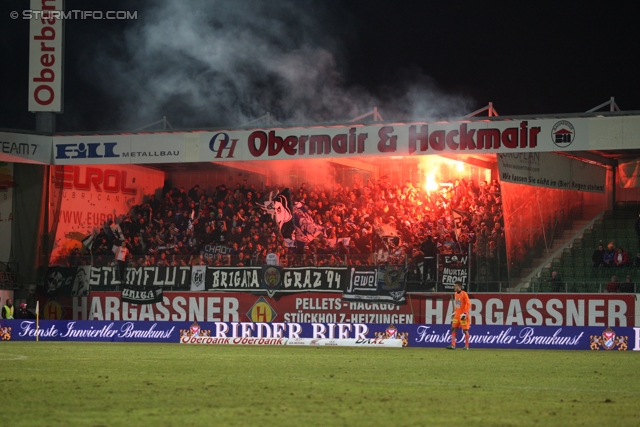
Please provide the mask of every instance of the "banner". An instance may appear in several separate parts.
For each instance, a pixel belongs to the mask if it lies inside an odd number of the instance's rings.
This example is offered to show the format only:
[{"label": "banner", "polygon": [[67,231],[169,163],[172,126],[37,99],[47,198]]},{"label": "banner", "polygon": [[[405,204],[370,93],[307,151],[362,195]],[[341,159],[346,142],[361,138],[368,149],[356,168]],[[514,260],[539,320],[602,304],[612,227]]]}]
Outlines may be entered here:
[{"label": "banner", "polygon": [[205,284],[206,266],[202,265],[196,266],[191,266],[191,284],[190,291],[205,291]]},{"label": "banner", "polygon": [[51,164],[52,138],[39,135],[33,135],[12,133],[0,132],[0,161],[11,163]]},{"label": "banner", "polygon": [[[175,288],[184,288],[189,289],[191,280],[191,266],[150,266],[148,267],[127,267],[125,271],[125,284],[139,286],[165,286]],[[117,269],[109,267],[103,267],[101,268],[91,268],[91,275],[92,273],[90,284],[99,286],[113,284],[120,284],[115,274]]]},{"label": "banner", "polygon": [[407,271],[405,268],[393,266],[381,266],[377,268],[374,266],[370,267],[350,267],[349,283],[344,292],[344,301],[353,301],[388,302],[394,304],[406,304],[406,277]]},{"label": "banner", "polygon": [[469,255],[460,255],[450,254],[444,255],[442,254],[438,256],[442,270],[441,271],[439,283],[441,283],[443,291],[453,291],[453,286],[456,281],[461,281],[463,290],[468,290],[470,271],[470,259]]},{"label": "banner", "polygon": [[[612,326],[636,326],[636,294],[571,294],[559,293],[537,294],[478,294],[470,294],[471,306],[470,313],[471,325],[507,325],[530,326],[591,326],[595,327]],[[424,300],[424,317],[420,320],[427,324],[449,324],[453,310],[450,294],[441,294],[441,299],[434,295]]]},{"label": "banner", "polygon": [[218,254],[226,255],[231,253],[232,248],[226,245],[205,245],[201,252],[201,256],[206,260],[214,259]]},{"label": "banner", "polygon": [[[375,323],[400,324],[415,323],[414,314],[421,313],[421,302],[417,299],[413,306],[371,302],[346,302],[341,293],[313,294],[309,293],[280,295],[276,298],[240,292],[180,292],[164,291],[162,303],[137,307],[120,300],[120,292],[93,292],[87,297],[74,297],[62,305],[62,310],[58,312],[45,311],[45,316],[64,314],[66,319],[83,320],[173,321],[256,322],[293,322],[304,323],[315,322],[338,323]],[[51,298],[40,301],[42,306],[58,305],[63,302],[58,298]]]},{"label": "banner", "polygon": [[156,288],[124,286],[121,295],[121,301],[133,304],[153,304],[163,302],[163,295],[162,288],[154,287]]},{"label": "banner", "polygon": [[[28,80],[29,84],[28,111],[33,112],[63,112],[63,82],[64,40],[64,20],[59,16],[50,15],[51,12],[64,12],[63,0],[30,0],[30,6],[31,16],[29,22],[29,71]],[[44,13],[37,17],[33,15],[33,11],[41,11]]]},{"label": "banner", "polygon": [[108,166],[58,166],[51,169],[49,220],[48,228],[55,231],[55,239],[49,265],[64,265],[67,256],[77,249],[83,249],[82,241],[112,224],[119,224],[133,206],[142,204],[144,197],[153,194],[164,185],[164,172],[138,166],[112,165]]},{"label": "banner", "polygon": [[[207,290],[244,291],[254,292],[269,289],[274,289],[279,293],[286,293],[312,291],[317,292],[334,292],[343,290],[347,279],[347,269],[343,267],[297,267],[277,269],[278,274],[273,270],[263,270],[263,267],[207,267],[205,281]],[[263,271],[274,272],[266,279],[262,276]],[[268,281],[273,284],[267,287],[262,285]]]},{"label": "banner", "polygon": [[115,165],[171,163],[181,163],[185,161],[185,139],[190,134],[154,134],[123,135],[61,136],[53,137],[53,165],[107,165],[111,168]]},{"label": "banner", "polygon": [[291,339],[285,338],[257,338],[247,337],[225,338],[185,336],[181,336],[180,343],[185,344],[214,345],[260,345],[291,346],[330,346],[353,347],[396,348],[402,347],[402,341],[395,339],[369,339],[365,338],[359,339],[334,339],[312,338],[295,338]]},{"label": "banner", "polygon": [[[260,345],[339,345],[339,343],[367,347],[389,346],[404,347],[428,347],[443,348],[451,342],[450,327],[443,325],[393,325],[362,323],[355,324],[315,323],[194,322],[110,321],[59,321],[42,320],[37,327],[35,320],[0,320],[0,334],[2,340],[19,341],[35,341],[36,335],[40,341],[150,342],[202,344]],[[640,351],[640,327],[583,327],[509,326],[484,325],[471,328],[469,343],[471,348],[618,351]],[[460,339],[460,346],[464,345]]]},{"label": "banner", "polygon": [[51,296],[56,295],[67,296],[71,296],[71,292],[73,287],[73,282],[77,272],[77,267],[50,267],[47,272],[44,282],[39,284],[43,294]]},{"label": "banner", "polygon": [[563,156],[550,153],[510,153],[508,154],[498,154],[497,158],[500,177],[502,182],[508,182],[559,189],[572,190],[600,193],[605,193],[606,181],[606,167],[590,164]]}]

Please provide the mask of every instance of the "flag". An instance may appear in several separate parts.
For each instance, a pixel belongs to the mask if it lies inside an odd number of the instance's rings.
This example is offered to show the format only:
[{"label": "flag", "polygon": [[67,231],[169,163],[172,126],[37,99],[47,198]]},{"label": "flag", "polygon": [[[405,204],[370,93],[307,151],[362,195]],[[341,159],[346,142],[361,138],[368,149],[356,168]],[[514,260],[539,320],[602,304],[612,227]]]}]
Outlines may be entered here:
[{"label": "flag", "polygon": [[300,203],[296,203],[294,210],[295,238],[298,241],[305,243],[309,243],[316,237],[324,232],[324,227],[317,224],[309,213],[307,207]]},{"label": "flag", "polygon": [[195,265],[191,267],[192,272],[191,285],[190,291],[205,291],[205,279],[207,266],[203,265]]},{"label": "flag", "polygon": [[114,223],[110,225],[110,228],[116,240],[122,240],[123,235],[122,230],[119,224]]},{"label": "flag", "polygon": [[288,238],[291,239],[294,231],[293,207],[290,189],[286,188],[280,192],[273,198],[273,192],[269,195],[269,199],[261,204],[261,208],[273,217],[284,238]]},{"label": "flag", "polygon": [[451,209],[452,213],[453,221],[455,230],[456,240],[458,240],[461,234],[462,222],[465,216],[470,215],[469,213],[455,209]]},{"label": "flag", "polygon": [[89,234],[91,235],[87,235],[82,241],[82,246],[88,249],[90,251],[95,237],[95,234]]}]

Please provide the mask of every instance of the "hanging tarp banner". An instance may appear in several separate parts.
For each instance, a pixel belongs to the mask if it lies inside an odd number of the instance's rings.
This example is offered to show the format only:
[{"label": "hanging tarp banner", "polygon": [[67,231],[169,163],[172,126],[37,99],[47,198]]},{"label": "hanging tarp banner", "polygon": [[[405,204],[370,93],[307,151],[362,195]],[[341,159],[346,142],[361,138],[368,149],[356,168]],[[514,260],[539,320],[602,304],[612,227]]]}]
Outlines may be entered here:
[{"label": "hanging tarp banner", "polygon": [[590,164],[563,156],[550,153],[502,153],[497,155],[499,172],[501,181],[514,183],[558,189],[582,191],[598,193],[604,193],[606,185],[606,171],[605,167]]}]

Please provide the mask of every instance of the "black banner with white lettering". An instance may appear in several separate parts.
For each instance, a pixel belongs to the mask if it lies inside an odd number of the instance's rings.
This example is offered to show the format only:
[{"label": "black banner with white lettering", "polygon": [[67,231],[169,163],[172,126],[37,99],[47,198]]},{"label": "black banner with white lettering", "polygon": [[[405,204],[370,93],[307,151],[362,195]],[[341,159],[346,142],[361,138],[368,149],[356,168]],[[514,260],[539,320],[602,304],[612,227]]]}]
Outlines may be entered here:
[{"label": "black banner with white lettering", "polygon": [[304,291],[337,292],[343,291],[346,288],[348,271],[346,267],[295,267],[284,269],[282,286],[279,292],[300,292]]},{"label": "black banner with white lettering", "polygon": [[[343,290],[347,281],[347,269],[343,267],[311,267],[277,268],[271,271],[268,266],[263,267],[207,267],[205,282],[207,290],[243,291],[258,292],[273,289],[278,293],[283,292],[287,293],[311,291],[328,292],[339,292]],[[272,284],[267,286],[268,281]]]},{"label": "black banner with white lettering", "polygon": [[163,302],[163,291],[161,287],[140,287],[124,286],[121,295],[121,301],[133,304],[153,304]]},{"label": "black banner with white lettering", "polygon": [[[121,286],[145,287],[162,287],[173,290],[242,291],[272,294],[278,293],[315,292],[343,292],[349,282],[347,267],[301,267],[283,268],[270,266],[258,267],[212,267],[208,266],[136,267],[126,267],[125,281],[120,281],[115,268],[111,266],[97,267],[87,266],[69,267],[51,267],[41,288],[42,293],[52,295],[77,296],[87,295],[90,286],[92,291],[119,290]],[[396,286],[396,280],[383,275],[379,275],[380,284],[387,288]],[[399,276],[404,287],[405,271]]]},{"label": "black banner with white lettering", "polygon": [[163,286],[168,287],[189,289],[191,281],[191,266],[158,266],[128,267],[126,268],[124,284],[122,283],[116,275],[116,269],[110,267],[91,267],[90,285],[95,286],[109,286],[118,285],[141,286]]},{"label": "black banner with white lettering", "polygon": [[205,288],[209,291],[252,291],[256,292],[261,290],[261,267],[207,267],[205,275]]},{"label": "black banner with white lettering", "polygon": [[373,267],[353,267],[349,268],[349,280],[348,285],[345,289],[343,299],[346,301],[361,301],[384,302],[400,305],[406,304],[406,283],[407,269],[401,266],[381,266],[377,268]]},{"label": "black banner with white lettering", "polygon": [[463,289],[467,290],[469,282],[469,270],[470,264],[468,255],[439,255],[439,258],[441,271],[439,283],[439,291],[453,291],[453,286],[456,281],[461,281]]}]

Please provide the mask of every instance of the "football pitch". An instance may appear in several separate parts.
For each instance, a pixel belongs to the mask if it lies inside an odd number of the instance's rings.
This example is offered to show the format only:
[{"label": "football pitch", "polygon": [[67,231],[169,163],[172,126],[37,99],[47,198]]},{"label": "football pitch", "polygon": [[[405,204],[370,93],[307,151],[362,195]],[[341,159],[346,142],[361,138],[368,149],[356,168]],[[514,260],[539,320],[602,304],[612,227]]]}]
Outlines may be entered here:
[{"label": "football pitch", "polygon": [[55,426],[123,426],[142,425],[165,426],[263,426],[323,426],[532,425],[638,425],[640,421],[640,353],[618,351],[456,350],[413,348],[385,349],[361,348],[224,346],[137,343],[1,342],[0,347],[0,376],[4,425]]}]

